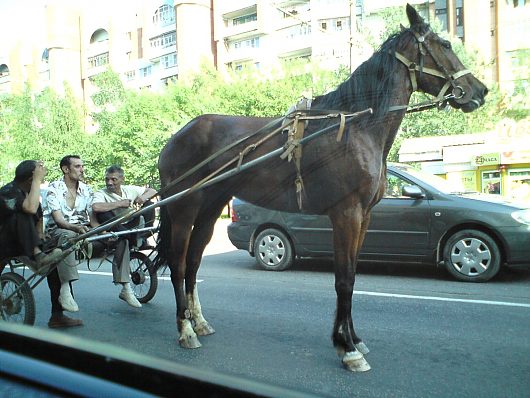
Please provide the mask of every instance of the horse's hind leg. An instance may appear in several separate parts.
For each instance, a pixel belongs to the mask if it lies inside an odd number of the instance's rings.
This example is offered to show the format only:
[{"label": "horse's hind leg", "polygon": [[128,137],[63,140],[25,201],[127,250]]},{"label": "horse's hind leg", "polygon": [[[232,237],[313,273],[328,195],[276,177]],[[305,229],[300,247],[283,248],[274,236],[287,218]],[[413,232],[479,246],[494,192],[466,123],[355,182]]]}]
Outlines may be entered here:
[{"label": "horse's hind leg", "polygon": [[171,223],[171,251],[168,256],[167,260],[171,273],[171,280],[173,287],[176,300],[176,319],[179,336],[178,340],[180,345],[185,348],[199,348],[201,345],[193,328],[190,313],[187,303],[187,298],[184,289],[184,284],[186,272],[186,257],[193,224],[193,220],[199,208],[191,206],[186,207],[169,204],[167,207],[167,216]]},{"label": "horse's hind leg", "polygon": [[216,222],[225,205],[225,201],[219,201],[214,204],[209,203],[207,209],[203,209],[195,221],[188,249],[187,257],[186,278],[185,276],[186,286],[186,293],[187,301],[193,323],[193,327],[196,334],[201,336],[215,333],[214,329],[203,316],[198,291],[198,287],[196,281],[196,277],[202,258],[205,248],[209,242],[211,240]]}]

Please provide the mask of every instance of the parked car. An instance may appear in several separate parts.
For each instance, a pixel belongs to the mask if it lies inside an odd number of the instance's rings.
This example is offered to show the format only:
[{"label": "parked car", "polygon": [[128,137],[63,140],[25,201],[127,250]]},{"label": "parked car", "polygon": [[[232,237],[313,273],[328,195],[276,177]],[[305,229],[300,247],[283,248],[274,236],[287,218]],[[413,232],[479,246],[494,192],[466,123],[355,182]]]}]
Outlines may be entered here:
[{"label": "parked car", "polygon": [[[461,192],[443,178],[426,173],[406,165],[389,164],[387,176],[389,182],[383,199],[374,207],[370,224],[360,255],[360,261],[364,260],[394,263],[419,263],[445,266],[451,275],[462,281],[484,282],[494,277],[502,266],[515,267],[528,267],[530,263],[530,204],[518,204],[512,203],[497,195]],[[261,208],[235,198],[232,204],[232,222],[228,227],[228,237],[237,248],[247,250],[264,270],[280,271],[291,267],[296,258],[333,256],[331,224],[327,216],[283,212]]]}]

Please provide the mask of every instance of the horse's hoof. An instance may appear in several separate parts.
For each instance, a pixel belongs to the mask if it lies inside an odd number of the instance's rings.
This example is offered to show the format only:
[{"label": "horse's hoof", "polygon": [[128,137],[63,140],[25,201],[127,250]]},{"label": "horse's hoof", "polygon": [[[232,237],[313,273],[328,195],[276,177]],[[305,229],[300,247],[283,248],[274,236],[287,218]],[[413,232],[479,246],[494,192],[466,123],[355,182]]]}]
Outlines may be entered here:
[{"label": "horse's hoof", "polygon": [[197,335],[204,336],[210,335],[215,333],[214,329],[208,322],[204,322],[204,323],[194,326],[194,330]]},{"label": "horse's hoof", "polygon": [[184,348],[191,349],[199,348],[202,346],[197,336],[188,336],[186,337],[181,337],[179,340],[179,345]]},{"label": "horse's hoof", "polygon": [[342,359],[343,365],[349,370],[353,372],[364,372],[370,370],[371,368],[367,361],[366,361],[361,353],[357,351],[353,351],[351,352],[347,352]]},{"label": "horse's hoof", "polygon": [[367,346],[366,346],[364,342],[360,341],[359,343],[355,344],[354,345],[357,351],[364,355],[368,354],[370,351]]}]

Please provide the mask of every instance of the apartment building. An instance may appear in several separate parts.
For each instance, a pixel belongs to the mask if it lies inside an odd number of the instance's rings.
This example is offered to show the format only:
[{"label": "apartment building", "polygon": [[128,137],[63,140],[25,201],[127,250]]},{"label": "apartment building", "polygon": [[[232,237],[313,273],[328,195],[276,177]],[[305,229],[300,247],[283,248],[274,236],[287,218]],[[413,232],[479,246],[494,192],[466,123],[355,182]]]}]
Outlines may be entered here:
[{"label": "apartment building", "polygon": [[[69,0],[35,0],[28,15],[26,3],[16,2],[21,8],[1,10],[0,34],[5,38],[0,48],[0,93],[21,91],[27,82],[36,92],[48,86],[61,93],[66,81],[75,94],[90,104],[89,99],[93,89],[90,78],[109,67],[118,72],[127,86],[140,89],[160,89],[169,81],[197,71],[201,62],[209,62],[221,71],[231,69],[258,68],[265,71],[276,67],[282,60],[307,59],[332,70],[342,65],[353,69],[371,55],[372,49],[366,42],[366,31],[376,31],[381,24],[378,14],[386,7],[414,4],[425,18],[432,22],[435,18],[451,35],[461,38],[468,47],[477,49],[491,68],[486,80],[498,81],[503,89],[512,92],[516,87],[528,84],[530,9],[529,0],[365,0],[201,0],[189,1],[167,0]],[[24,23],[16,23],[25,12]]]},{"label": "apartment building", "polygon": [[[121,76],[127,86],[140,89],[158,89],[179,76],[179,72],[194,69],[199,62],[198,53],[212,60],[209,23],[199,29],[190,29],[188,25],[198,15],[205,14],[205,21],[210,22],[210,1],[205,6],[199,1],[193,3],[164,0],[114,0],[105,2],[101,0],[82,1],[53,0],[42,3],[32,11],[34,19],[39,22],[33,29],[33,35],[19,40],[17,26],[13,27],[9,35],[14,40],[5,40],[0,48],[0,92],[20,92],[27,82],[35,92],[48,86],[61,93],[66,82],[76,96],[88,102],[94,89],[90,79],[110,67]],[[13,11],[13,17],[28,11],[22,6],[19,11]],[[185,57],[177,63],[177,48]],[[19,26],[20,30],[27,30],[27,26]],[[190,35],[186,30],[197,31]],[[206,42],[205,49],[200,46]]]}]

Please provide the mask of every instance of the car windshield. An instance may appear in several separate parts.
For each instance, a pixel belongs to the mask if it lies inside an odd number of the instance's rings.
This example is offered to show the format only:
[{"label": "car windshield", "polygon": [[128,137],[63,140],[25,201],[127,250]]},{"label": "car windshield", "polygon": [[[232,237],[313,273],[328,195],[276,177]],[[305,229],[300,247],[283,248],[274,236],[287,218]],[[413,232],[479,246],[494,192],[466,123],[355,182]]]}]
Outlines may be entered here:
[{"label": "car windshield", "polygon": [[[386,396],[528,396],[530,277],[502,276],[503,269],[530,263],[530,209],[487,202],[486,193],[502,198],[518,197],[530,204],[530,147],[527,84],[530,1],[218,0],[0,0],[0,359],[0,396],[15,396],[1,385],[6,366],[21,371],[12,378],[32,386],[48,380],[33,373],[39,365],[23,366],[1,353],[14,346],[14,338],[1,337],[4,324],[29,327],[46,345],[16,344],[24,356],[140,390],[160,386],[159,396],[206,395],[205,385],[241,386],[260,396],[292,397],[283,391],[260,390],[254,383],[320,396],[376,398]],[[58,385],[75,384],[71,396],[108,396],[54,370]],[[166,385],[156,374],[172,372],[198,381],[194,390]],[[455,280],[483,282],[499,275],[502,279],[486,286],[451,283]],[[74,352],[79,348],[97,351],[102,361]],[[473,187],[484,196],[464,195]]]}]

